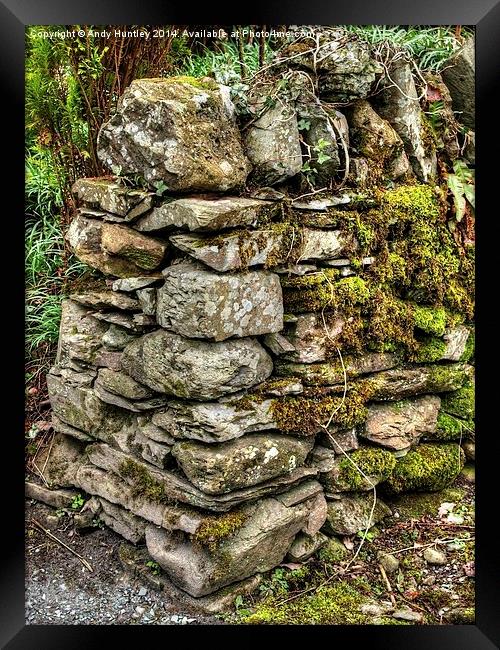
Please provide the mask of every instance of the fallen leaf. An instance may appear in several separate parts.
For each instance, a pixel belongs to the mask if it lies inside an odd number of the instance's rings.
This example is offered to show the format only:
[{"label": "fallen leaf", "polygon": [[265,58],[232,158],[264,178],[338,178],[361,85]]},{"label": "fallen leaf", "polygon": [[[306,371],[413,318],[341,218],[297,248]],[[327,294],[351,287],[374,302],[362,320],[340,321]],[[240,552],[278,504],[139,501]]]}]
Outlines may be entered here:
[{"label": "fallen leaf", "polygon": [[351,550],[354,548],[354,543],[352,538],[350,537],[344,537],[342,541],[346,549]]},{"label": "fallen leaf", "polygon": [[298,563],[284,563],[280,565],[280,566],[288,568],[292,570],[294,570],[302,567],[302,564]]},{"label": "fallen leaf", "polygon": [[456,504],[451,502],[442,502],[438,510],[438,515],[441,519],[443,517],[452,511]]}]

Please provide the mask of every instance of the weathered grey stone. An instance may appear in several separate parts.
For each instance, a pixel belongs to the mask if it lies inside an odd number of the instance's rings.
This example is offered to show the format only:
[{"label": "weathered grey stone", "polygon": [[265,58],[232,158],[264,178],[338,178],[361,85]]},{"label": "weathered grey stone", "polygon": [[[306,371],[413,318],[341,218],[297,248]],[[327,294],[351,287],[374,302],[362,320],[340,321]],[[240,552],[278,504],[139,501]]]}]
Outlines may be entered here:
[{"label": "weathered grey stone", "polygon": [[210,232],[240,226],[257,226],[260,222],[265,222],[279,212],[279,205],[271,202],[241,197],[227,197],[211,199],[192,197],[172,200],[164,203],[139,220],[134,227],[143,232],[179,228],[197,232]]},{"label": "weathered grey stone", "polygon": [[274,267],[273,270],[276,273],[287,276],[292,275],[302,276],[307,274],[313,272],[317,271],[318,267],[314,264],[289,264],[286,266],[282,266]]},{"label": "weathered grey stone", "polygon": [[425,137],[425,134],[420,106],[410,63],[403,58],[394,60],[389,67],[390,80],[388,76],[384,81],[381,90],[373,99],[377,112],[389,122],[404,143],[405,150],[416,176],[425,183],[435,176],[437,164],[435,149],[430,145],[431,139]]},{"label": "weathered grey stone", "polygon": [[75,481],[76,474],[83,460],[83,455],[85,447],[85,443],[58,432],[54,437],[51,445],[43,448],[37,456],[37,461],[41,462],[41,467],[44,467],[44,475],[50,487],[69,487],[78,486]]},{"label": "weathered grey stone", "polygon": [[186,264],[181,264],[168,268],[164,275],[165,282],[158,292],[157,321],[163,327],[188,337],[212,339],[216,341],[222,341],[233,336],[243,337],[277,332],[283,328],[283,312],[282,291],[278,276],[266,271],[259,271],[227,275],[221,275]]},{"label": "weathered grey stone", "polygon": [[173,446],[172,453],[188,478],[196,487],[208,494],[223,494],[241,488],[248,487],[287,473],[304,464],[305,459],[314,444],[312,440],[272,434],[264,435],[247,435],[223,444],[207,445],[203,443],[191,441],[179,442]]},{"label": "weathered grey stone", "polygon": [[246,407],[229,403],[210,402],[202,403],[183,401],[172,401],[168,403],[168,409],[153,414],[152,423],[164,429],[177,439],[192,439],[207,443],[218,442],[223,442],[237,438],[245,434],[275,428],[276,424],[273,417],[271,408],[272,400],[248,400]]},{"label": "weathered grey stone", "polygon": [[111,503],[101,498],[100,502],[102,510],[99,514],[99,518],[110,528],[123,537],[134,544],[138,544],[144,540],[147,523],[144,519],[140,518],[121,507]]},{"label": "weathered grey stone", "polygon": [[398,559],[393,555],[389,553],[385,552],[379,552],[377,555],[377,559],[387,573],[389,574],[393,573],[398,570],[400,563]]},{"label": "weathered grey stone", "polygon": [[121,409],[138,413],[162,407],[165,405],[167,399],[166,396],[158,396],[140,400],[136,399],[132,400],[107,390],[98,379],[94,385],[94,391],[97,397],[102,401],[108,404],[119,407]]},{"label": "weathered grey stone", "polygon": [[301,363],[312,363],[325,360],[332,355],[332,346],[335,339],[342,331],[344,324],[344,318],[339,314],[325,314],[327,330],[326,332],[321,314],[311,313],[297,314],[296,321],[285,325],[284,335],[294,347],[295,352],[289,354],[285,358]]},{"label": "weathered grey stone", "polygon": [[462,325],[451,328],[447,328],[443,337],[446,344],[446,347],[441,360],[459,361],[466,348],[466,346],[470,333],[470,329]]},{"label": "weathered grey stone", "polygon": [[458,123],[452,107],[452,99],[449,90],[443,80],[441,74],[437,73],[426,72],[423,75],[427,85],[426,94],[426,98],[429,102],[429,110],[437,109],[439,112],[439,124],[438,128],[433,129],[433,136],[435,140],[437,149],[441,156],[448,160],[445,161],[450,163],[461,157],[468,158],[465,150],[462,155],[460,144],[457,137],[459,132],[462,134],[463,130]]},{"label": "weathered grey stone", "polygon": [[333,449],[316,444],[310,454],[307,460],[307,464],[316,468],[319,473],[328,472],[334,469],[336,455]]},{"label": "weathered grey stone", "polygon": [[160,274],[155,275],[153,274],[150,276],[141,276],[134,278],[133,277],[116,280],[112,283],[112,291],[119,291],[130,292],[147,287],[162,279],[164,277]]},{"label": "weathered grey stone", "polygon": [[106,312],[94,314],[94,317],[99,320],[115,325],[129,331],[137,333],[143,332],[152,329],[156,324],[156,320],[150,316],[142,313],[128,314],[121,312]]},{"label": "weathered grey stone", "polygon": [[144,314],[151,316],[155,316],[156,312],[157,302],[157,290],[154,288],[145,288],[137,291],[137,296],[139,300],[140,305]]},{"label": "weathered grey stone", "polygon": [[347,34],[343,29],[326,27],[313,27],[308,26],[303,28],[310,34],[301,38],[299,42],[294,37],[294,43],[280,51],[280,57],[287,67],[302,68],[311,73],[317,75],[320,97],[330,102],[339,102],[343,103],[367,96],[370,92],[377,74],[382,72],[382,68],[372,57],[369,44],[352,34]]},{"label": "weathered grey stone", "polygon": [[229,537],[222,540],[215,550],[211,550],[191,543],[187,537],[181,533],[169,533],[163,530],[149,526],[146,532],[146,543],[150,554],[168,574],[172,581],[194,596],[201,596],[256,573],[267,571],[280,563],[287,553],[295,536],[304,526],[308,517],[308,501],[291,507],[287,507],[275,499],[269,498],[247,507],[241,511],[244,518],[243,524]]},{"label": "weathered grey stone", "polygon": [[368,159],[361,157],[352,157],[349,161],[349,172],[347,180],[353,186],[359,189],[366,189],[370,184],[371,175],[370,174],[370,165]]},{"label": "weathered grey stone", "polygon": [[62,307],[56,363],[64,368],[74,361],[81,361],[87,364],[95,364],[95,355],[101,344],[101,339],[106,330],[106,326],[93,317],[92,312],[71,300],[65,298],[62,302]]},{"label": "weathered grey stone", "polygon": [[300,379],[304,385],[319,386],[326,386],[344,383],[345,374],[348,379],[357,377],[361,375],[379,372],[392,368],[398,364],[398,356],[392,353],[377,353],[366,353],[361,356],[347,356],[343,358],[344,368],[340,362],[334,363],[290,363],[280,359],[276,361],[275,374],[282,377],[292,376]]},{"label": "weathered grey stone", "polygon": [[292,544],[287,555],[287,560],[290,562],[304,562],[308,559],[329,542],[329,538],[321,532],[317,532],[314,536],[303,532],[299,532]]},{"label": "weathered grey stone", "polygon": [[233,393],[261,382],[268,378],[272,371],[272,362],[269,356],[255,339],[247,339],[210,343],[188,339],[166,331],[159,330],[144,336],[128,345],[122,354],[122,368],[134,378],[158,392],[189,399],[205,400],[215,399],[227,393]]},{"label": "weathered grey stone", "polygon": [[458,120],[471,129],[475,130],[475,47],[474,38],[472,35],[465,43],[463,47],[446,62],[443,68],[442,75],[452,97],[453,103],[453,110],[458,112]]},{"label": "weathered grey stone", "polygon": [[64,434],[82,442],[94,442],[95,438],[69,425],[61,420],[52,412],[51,419],[53,428],[56,432]]},{"label": "weathered grey stone", "polygon": [[125,348],[127,344],[137,338],[126,329],[117,325],[111,324],[109,328],[102,337],[102,344],[108,349],[121,351]]},{"label": "weathered grey stone", "polygon": [[256,182],[262,184],[273,185],[299,173],[302,167],[302,158],[296,114],[294,108],[281,101],[271,108],[265,108],[266,95],[262,95],[251,103],[252,112],[260,117],[247,129],[245,136],[245,151],[253,166],[252,176]]},{"label": "weathered grey stone", "polygon": [[373,494],[369,493],[364,495],[358,494],[344,494],[340,499],[336,499],[328,502],[328,514],[324,529],[327,534],[342,535],[352,535],[358,532],[374,525],[386,516],[391,514],[390,508],[377,497],[375,507],[372,514],[373,500]]},{"label": "weathered grey stone", "polygon": [[[170,446],[174,444],[175,440],[171,433],[153,423],[152,418],[150,414],[138,415],[137,422],[137,431],[154,441]],[[156,412],[161,414],[161,410]],[[152,416],[156,415],[156,413]]]},{"label": "weathered grey stone", "polygon": [[[144,236],[124,226],[87,219],[79,214],[72,222],[68,230],[66,237],[74,253],[78,259],[103,273],[121,278],[134,277],[144,274],[144,268],[152,269],[156,259],[160,264],[159,253],[163,245],[149,238],[139,239]],[[127,258],[116,255],[104,248],[104,241],[112,248],[118,250],[120,242],[121,249],[127,254]],[[144,257],[140,256],[144,250]],[[141,264],[136,263],[137,259]],[[116,244],[112,243],[116,240]]]},{"label": "weathered grey stone", "polygon": [[59,419],[73,427],[102,440],[110,440],[113,433],[132,425],[131,415],[102,402],[91,388],[70,386],[59,378],[49,373],[47,377],[47,385],[52,408],[54,413]]},{"label": "weathered grey stone", "polygon": [[25,497],[39,501],[55,508],[61,508],[70,507],[73,500],[77,493],[73,490],[61,489],[50,489],[32,482],[25,482]]},{"label": "weathered grey stone", "polygon": [[152,440],[139,430],[135,434],[130,444],[131,448],[136,454],[141,456],[144,460],[161,469],[176,466],[171,453],[171,446],[160,443]]},{"label": "weathered grey stone", "polygon": [[271,334],[266,334],[262,340],[264,344],[271,352],[277,356],[288,353],[293,352],[295,349],[293,345],[280,333],[269,333]]},{"label": "weathered grey stone", "polygon": [[131,220],[151,208],[153,195],[140,189],[133,189],[120,184],[119,182],[102,178],[80,178],[72,185],[72,192],[77,195],[79,201],[85,204],[125,218],[125,220]]},{"label": "weathered grey stone", "polygon": [[98,381],[106,390],[129,399],[144,399],[153,396],[153,391],[149,388],[137,382],[130,376],[122,372],[117,372],[102,367],[98,372]]},{"label": "weathered grey stone", "polygon": [[[439,393],[457,390],[462,387],[467,380],[473,377],[475,368],[465,363],[450,363],[450,364],[419,366],[400,368],[383,371],[368,379],[370,388],[370,399],[375,401],[396,400],[424,393]],[[364,378],[357,381],[363,386]]]},{"label": "weathered grey stone", "polygon": [[410,164],[404,150],[403,141],[389,123],[378,115],[366,100],[358,100],[348,110],[351,144],[361,156],[376,164],[370,173],[374,181],[384,172],[390,179],[396,179],[410,172]]},{"label": "weathered grey stone", "polygon": [[348,492],[362,492],[373,489],[375,485],[387,479],[390,475],[396,463],[394,456],[387,450],[363,447],[358,451],[348,455],[338,454],[330,471],[321,473],[319,480],[324,487],[326,496],[335,496],[339,493]]},{"label": "weathered grey stone", "polygon": [[163,571],[158,575],[151,572],[146,563],[151,559],[145,547],[137,548],[124,542],[119,547],[119,558],[124,568],[133,576],[139,576],[157,590],[169,593],[180,607],[189,607],[189,611],[207,614],[215,614],[227,612],[233,608],[236,599],[240,596],[244,598],[256,592],[263,579],[262,575],[258,574],[236,583],[232,584],[206,596],[200,597],[192,597],[173,583]]},{"label": "weathered grey stone", "polygon": [[96,352],[95,365],[98,367],[105,367],[117,371],[121,371],[121,362],[122,352],[118,351],[108,351],[103,349]]},{"label": "weathered grey stone", "polygon": [[440,398],[436,395],[428,395],[411,400],[395,402],[384,404],[373,404],[369,406],[367,418],[364,427],[360,432],[361,436],[375,443],[394,450],[405,449],[415,444],[422,435],[434,432],[437,425],[437,418],[441,402]]},{"label": "weathered grey stone", "polygon": [[[239,489],[227,494],[217,495],[209,495],[198,489],[183,477],[182,473],[158,469],[147,463],[142,462],[131,456],[105,444],[98,443],[87,447],[88,459],[92,464],[109,473],[116,474],[141,493],[145,491],[144,480],[151,486],[162,501],[186,503],[190,505],[209,510],[218,511],[226,511],[242,503],[257,500],[268,494],[281,492],[293,485],[299,484],[308,478],[314,477],[317,473],[313,468],[301,467],[283,475],[247,488]],[[83,485],[81,487],[92,494],[92,489],[87,490]]]},{"label": "weathered grey stone", "polygon": [[165,244],[151,237],[141,234],[126,226],[119,225],[103,224],[101,244],[103,250],[110,254],[116,255],[130,261],[142,270],[153,270],[159,266],[163,259],[166,249]]},{"label": "weathered grey stone", "polygon": [[70,299],[86,307],[99,310],[113,308],[128,311],[140,311],[140,306],[139,301],[126,295],[112,291],[106,291],[98,292],[97,291],[78,294],[71,294]]},{"label": "weathered grey stone", "polygon": [[122,172],[142,175],[151,185],[162,181],[170,191],[225,191],[244,185],[249,169],[249,164],[243,153],[240,137],[234,118],[234,107],[229,97],[229,89],[219,85],[212,79],[202,79],[192,83],[180,78],[134,80],[119,100],[116,114],[101,127],[98,138],[98,156],[109,169],[120,167]]}]

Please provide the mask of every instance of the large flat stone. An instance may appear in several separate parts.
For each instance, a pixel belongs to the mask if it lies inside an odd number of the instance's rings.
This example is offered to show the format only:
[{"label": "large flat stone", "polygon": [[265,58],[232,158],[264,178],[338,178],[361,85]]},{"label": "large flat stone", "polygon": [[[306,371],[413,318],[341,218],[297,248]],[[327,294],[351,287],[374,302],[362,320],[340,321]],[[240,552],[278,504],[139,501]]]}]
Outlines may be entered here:
[{"label": "large flat stone", "polygon": [[193,544],[185,534],[168,532],[151,526],[146,530],[146,543],[150,554],[160,565],[174,582],[193,596],[202,596],[254,574],[270,570],[279,564],[287,553],[297,533],[306,525],[310,515],[309,509],[310,503],[305,501],[294,506],[287,506],[272,497],[241,510],[244,521],[240,528],[214,548],[210,549],[199,544]]},{"label": "large flat stone", "polygon": [[[120,278],[136,277],[144,275],[146,269],[155,268],[161,261],[166,246],[130,229],[125,226],[109,223],[105,223],[78,215],[72,222],[68,230],[66,237],[76,257],[86,264],[106,274]],[[125,256],[114,254],[114,250],[123,252]],[[107,249],[103,246],[106,241]]]},{"label": "large flat stone", "polygon": [[112,291],[94,291],[85,293],[73,294],[70,296],[71,300],[86,307],[97,310],[104,309],[111,309],[111,308],[128,311],[140,311],[140,306],[139,301],[125,294]]},{"label": "large flat stone", "polygon": [[133,426],[133,421],[130,414],[115,407],[105,403],[98,398],[92,388],[75,386],[70,385],[61,378],[49,373],[47,377],[47,385],[53,413],[63,422],[96,438],[107,441],[111,440],[114,433]]},{"label": "large flat stone", "polygon": [[80,178],[73,184],[72,191],[81,203],[123,217],[126,221],[134,219],[151,208],[153,195],[140,189],[127,187],[116,181],[103,178]]},{"label": "large flat stone", "polygon": [[221,234],[214,238],[208,238],[197,235],[180,234],[171,236],[170,241],[175,246],[195,259],[221,272],[261,265],[270,268],[285,263],[293,251],[304,261],[327,260],[343,255],[346,248],[352,241],[337,230],[318,230],[307,228],[297,228],[283,223],[268,228],[251,231],[237,231],[226,234]]},{"label": "large flat stone", "polygon": [[224,512],[246,502],[252,502],[270,494],[276,494],[317,475],[317,469],[306,467],[298,467],[290,472],[250,487],[239,489],[229,493],[218,495],[211,495],[204,493],[187,480],[179,471],[161,470],[128,454],[113,448],[106,444],[97,443],[87,447],[88,461],[109,475],[113,474],[120,478],[133,488],[134,494],[141,495],[151,501],[162,504],[186,504],[211,511]]},{"label": "large flat stone", "polygon": [[147,215],[138,220],[134,227],[143,232],[167,229],[185,229],[196,232],[210,232],[242,226],[257,226],[260,222],[264,222],[279,212],[279,205],[273,202],[239,197],[227,197],[212,199],[190,197],[176,199],[166,202],[155,208]]},{"label": "large flat stone", "polygon": [[210,402],[192,402],[184,401],[169,401],[167,409],[159,411],[153,415],[152,421],[177,439],[191,439],[209,443],[223,442],[237,438],[245,434],[276,428],[271,409],[272,400],[263,400],[249,401],[247,407],[234,406],[230,403]]},{"label": "large flat stone", "polygon": [[307,455],[312,448],[313,440],[273,434],[260,435],[246,435],[235,440],[221,444],[206,444],[192,441],[178,442],[172,447],[172,453],[189,480],[202,491],[211,494],[222,494],[254,485],[292,471],[303,464]]},{"label": "large flat stone", "polygon": [[449,363],[447,364],[434,364],[401,368],[396,368],[381,372],[372,377],[358,380],[361,385],[366,384],[369,391],[370,399],[377,401],[391,401],[426,393],[438,393],[459,390],[474,374],[473,367],[465,363]]},{"label": "large flat stone", "polygon": [[412,400],[398,401],[385,404],[373,404],[369,406],[367,418],[364,427],[360,431],[360,435],[372,442],[394,450],[406,449],[418,442],[419,438],[423,435],[435,432],[437,424],[437,418],[441,402],[440,396],[434,395],[427,395]]},{"label": "large flat stone", "polygon": [[164,273],[165,283],[158,291],[157,320],[161,326],[188,337],[212,339],[216,341],[222,341],[231,337],[245,337],[277,332],[283,328],[283,306],[281,285],[277,275],[264,271],[259,271],[229,275],[220,275],[185,263],[169,267]]},{"label": "large flat stone", "polygon": [[244,184],[250,167],[242,149],[240,134],[234,118],[234,108],[229,96],[229,89],[219,85],[212,79],[191,80],[181,77],[177,79],[172,78],[135,79],[119,100],[115,115],[101,127],[98,137],[98,155],[102,162],[112,170],[120,167],[122,173],[139,174],[152,185],[161,181],[170,191],[226,191]]},{"label": "large flat stone", "polygon": [[334,363],[294,363],[278,360],[275,367],[275,375],[285,377],[298,377],[304,385],[319,386],[326,386],[339,384],[344,382],[344,375],[349,379],[366,374],[374,373],[390,369],[396,366],[398,362],[398,356],[392,353],[381,353],[373,352],[357,356],[351,355],[343,358],[344,368],[340,362]]},{"label": "large flat stone", "polygon": [[215,399],[225,394],[248,388],[263,381],[269,377],[272,371],[272,362],[270,357],[260,344],[254,339],[247,339],[210,343],[185,338],[170,332],[160,330],[145,335],[129,344],[122,353],[121,367],[136,380],[158,392],[189,399],[206,400]]}]

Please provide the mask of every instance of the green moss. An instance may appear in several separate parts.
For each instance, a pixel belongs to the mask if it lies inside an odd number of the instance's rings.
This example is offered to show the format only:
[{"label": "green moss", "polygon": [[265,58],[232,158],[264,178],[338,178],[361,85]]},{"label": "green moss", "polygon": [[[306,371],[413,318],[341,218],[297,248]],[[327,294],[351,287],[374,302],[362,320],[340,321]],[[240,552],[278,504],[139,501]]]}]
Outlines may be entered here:
[{"label": "green moss", "polygon": [[333,413],[332,423],[347,428],[354,426],[366,419],[367,411],[363,397],[357,392],[353,390],[348,392],[345,399],[340,396],[330,396],[314,398],[307,398],[303,397],[274,399],[272,405],[272,414],[278,428],[282,431],[305,435],[309,435],[317,432],[322,424],[326,424]]},{"label": "green moss", "polygon": [[415,327],[416,327],[426,333],[437,336],[441,336],[444,334],[446,325],[446,312],[444,308],[440,307],[427,307],[418,305],[414,305],[414,317]]},{"label": "green moss", "polygon": [[344,457],[339,461],[339,472],[335,479],[335,486],[342,491],[353,491],[364,490],[370,487],[366,480],[353,464],[354,462],[365,475],[372,479],[376,483],[383,481],[389,478],[396,464],[396,460],[392,453],[386,450],[374,447],[362,447],[349,454],[349,459]]},{"label": "green moss", "polygon": [[366,602],[366,597],[344,581],[336,584],[322,587],[310,594],[306,594],[286,603],[280,604],[282,598],[269,598],[256,605],[248,614],[242,617],[241,622],[249,624],[304,625],[341,625],[364,624],[369,622],[369,617],[360,612],[361,605]]},{"label": "green moss", "polygon": [[472,420],[475,416],[475,389],[472,383],[463,387],[458,390],[448,393],[442,396],[441,409],[445,412],[467,420]]},{"label": "green moss", "polygon": [[206,77],[199,78],[191,76],[173,76],[171,77],[162,78],[161,81],[168,83],[181,83],[188,84],[198,89],[205,90],[218,90],[219,87],[216,81],[210,78]]},{"label": "green moss", "polygon": [[436,337],[429,337],[419,343],[418,348],[410,360],[423,363],[432,363],[441,360],[446,350],[446,344],[443,339]]},{"label": "green moss", "polygon": [[205,517],[197,530],[191,537],[194,540],[207,547],[212,551],[217,549],[221,542],[230,537],[242,526],[246,518],[242,512],[237,510],[219,515],[213,515]]},{"label": "green moss", "polygon": [[283,282],[284,294],[283,294],[285,310],[294,313],[301,313],[321,311],[322,309],[335,310],[346,310],[353,306],[366,303],[370,296],[369,289],[364,280],[357,276],[352,276],[335,280],[338,276],[338,271],[330,268],[320,272]]},{"label": "green moss", "polygon": [[145,497],[155,502],[163,503],[168,501],[164,485],[153,477],[151,475],[143,464],[137,462],[130,458],[127,458],[120,463],[119,470],[120,475],[131,481],[134,495]]},{"label": "green moss", "polygon": [[459,389],[470,380],[473,371],[472,367],[462,363],[454,363],[452,364],[435,364],[427,366],[429,373],[428,388],[428,392],[441,392],[454,391]]},{"label": "green moss", "polygon": [[317,552],[318,559],[323,563],[327,565],[336,565],[346,558],[349,554],[349,552],[341,541],[335,538],[331,538],[326,545]]},{"label": "green moss", "polygon": [[441,411],[438,416],[436,431],[433,433],[426,436],[435,440],[447,441],[458,440],[463,436],[463,427],[461,422],[456,418]]},{"label": "green moss", "polygon": [[463,451],[458,444],[420,444],[415,449],[410,451],[402,458],[398,460],[391,475],[384,485],[385,489],[391,494],[396,494],[409,491],[439,491],[454,481],[460,472],[464,464],[465,458]]}]

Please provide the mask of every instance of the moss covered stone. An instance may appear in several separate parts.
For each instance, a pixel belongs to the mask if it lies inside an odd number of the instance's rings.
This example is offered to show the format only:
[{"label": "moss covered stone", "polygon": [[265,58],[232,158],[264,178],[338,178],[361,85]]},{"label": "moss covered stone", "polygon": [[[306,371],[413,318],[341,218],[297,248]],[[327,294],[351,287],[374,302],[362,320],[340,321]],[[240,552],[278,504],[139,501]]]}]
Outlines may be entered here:
[{"label": "moss covered stone", "polygon": [[427,337],[424,341],[420,341],[417,349],[412,358],[413,361],[424,363],[432,363],[441,360],[446,351],[446,343],[442,338],[434,337]]},{"label": "moss covered stone", "polygon": [[460,358],[460,361],[468,362],[474,357],[475,351],[475,333],[473,327],[470,330],[469,336],[466,343],[465,349]]},{"label": "moss covered stone", "polygon": [[366,303],[370,296],[369,290],[364,280],[358,276],[354,276],[338,279],[338,271],[328,269],[321,272],[282,282],[284,291],[284,307],[286,311],[293,313],[303,313],[320,311],[324,309],[333,310],[344,310],[354,306]]},{"label": "moss covered stone", "polygon": [[426,333],[437,336],[441,336],[444,334],[446,325],[446,312],[444,308],[440,307],[430,307],[415,305],[414,308],[414,313],[415,327],[416,327]]},{"label": "moss covered stone", "polygon": [[155,502],[162,503],[168,502],[165,486],[150,475],[146,468],[143,464],[136,462],[131,458],[127,458],[120,463],[119,470],[120,474],[125,478],[129,479],[132,485],[134,496],[142,496]]},{"label": "moss covered stone", "polygon": [[453,482],[461,471],[465,461],[464,451],[456,444],[421,444],[398,461],[390,477],[383,485],[389,494],[395,494],[412,491],[437,491],[442,489]]},{"label": "moss covered stone", "polygon": [[328,492],[354,492],[372,489],[376,484],[389,478],[396,464],[396,460],[392,453],[386,450],[375,447],[365,447],[358,449],[349,454],[348,458],[342,455],[335,459],[335,466],[332,470],[321,475],[321,481]]},{"label": "moss covered stone", "polygon": [[475,415],[475,390],[474,385],[471,383],[457,390],[442,396],[441,408],[445,412],[467,420],[473,419]]},{"label": "moss covered stone", "polygon": [[192,536],[192,539],[207,547],[211,550],[215,550],[221,542],[234,534],[243,524],[246,518],[244,513],[237,510],[219,515],[208,516],[204,518],[200,526]]},{"label": "moss covered stone", "polygon": [[438,415],[436,431],[431,435],[427,435],[428,440],[429,439],[444,441],[459,440],[463,438],[469,438],[473,435],[475,427],[473,421],[465,421],[442,411]]}]

